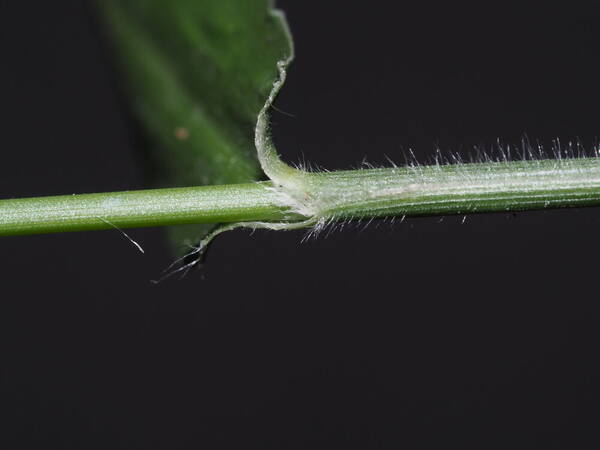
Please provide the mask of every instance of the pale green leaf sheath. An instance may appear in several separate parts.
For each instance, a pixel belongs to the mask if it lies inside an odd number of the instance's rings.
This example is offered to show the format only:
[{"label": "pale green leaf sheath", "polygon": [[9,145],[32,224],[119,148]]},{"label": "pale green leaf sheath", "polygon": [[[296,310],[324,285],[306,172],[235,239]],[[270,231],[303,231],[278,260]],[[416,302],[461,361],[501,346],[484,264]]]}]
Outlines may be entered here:
[{"label": "pale green leaf sheath", "polygon": [[[430,166],[413,165],[402,167],[317,173],[311,173],[292,168],[281,161],[268,135],[268,113],[277,94],[285,81],[287,68],[291,61],[291,57],[278,62],[279,76],[258,118],[255,137],[255,142],[261,167],[281,192],[292,211],[304,217],[304,221],[290,224],[290,228],[300,226],[313,226],[316,233],[329,223],[341,220],[356,220],[382,217],[457,214],[600,205],[600,160],[597,155],[591,158],[576,157],[557,153],[555,159],[545,159],[542,155],[522,154],[523,160],[473,163],[437,164]],[[288,29],[284,16],[275,10],[274,15],[280,20],[282,28]]]}]

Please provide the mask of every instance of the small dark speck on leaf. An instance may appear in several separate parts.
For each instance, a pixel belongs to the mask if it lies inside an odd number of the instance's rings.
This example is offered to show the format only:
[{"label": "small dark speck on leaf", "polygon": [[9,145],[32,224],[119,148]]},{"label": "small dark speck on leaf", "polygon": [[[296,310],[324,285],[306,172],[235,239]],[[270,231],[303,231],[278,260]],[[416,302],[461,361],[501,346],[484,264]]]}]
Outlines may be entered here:
[{"label": "small dark speck on leaf", "polygon": [[177,127],[175,130],[174,134],[177,140],[186,140],[188,139],[190,134],[188,129],[184,127]]}]

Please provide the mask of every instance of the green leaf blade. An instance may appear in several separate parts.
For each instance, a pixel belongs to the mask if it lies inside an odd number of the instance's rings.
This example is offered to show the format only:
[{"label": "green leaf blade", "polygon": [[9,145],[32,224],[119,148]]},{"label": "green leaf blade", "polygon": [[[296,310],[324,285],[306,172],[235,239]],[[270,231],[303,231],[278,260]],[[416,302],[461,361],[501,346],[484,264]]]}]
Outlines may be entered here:
[{"label": "green leaf blade", "polygon": [[[112,46],[131,108],[149,147],[155,174],[152,184],[157,187],[171,187],[218,184],[242,183],[261,179],[263,175],[256,154],[254,135],[257,118],[267,99],[278,76],[277,62],[290,59],[293,53],[292,42],[285,22],[279,14],[274,12],[272,2],[267,0],[174,0],[167,2],[160,0],[103,0],[98,3]],[[209,227],[188,227],[174,231],[174,242],[191,244],[208,232]]]}]

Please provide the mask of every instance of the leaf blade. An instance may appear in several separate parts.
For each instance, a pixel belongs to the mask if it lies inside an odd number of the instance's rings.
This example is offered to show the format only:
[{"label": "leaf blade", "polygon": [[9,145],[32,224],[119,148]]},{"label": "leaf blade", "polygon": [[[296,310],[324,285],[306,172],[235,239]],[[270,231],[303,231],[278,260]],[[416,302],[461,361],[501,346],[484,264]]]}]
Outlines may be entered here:
[{"label": "leaf blade", "polygon": [[[254,144],[254,134],[257,118],[267,99],[278,76],[277,62],[290,60],[293,55],[292,41],[286,24],[280,13],[273,9],[273,2],[265,0],[174,0],[167,2],[159,0],[103,0],[98,4],[111,41],[132,111],[147,142],[151,142],[150,152],[156,174],[152,184],[158,187],[168,187],[249,182],[263,178]],[[175,241],[193,243],[210,229],[190,226],[171,230]]]}]

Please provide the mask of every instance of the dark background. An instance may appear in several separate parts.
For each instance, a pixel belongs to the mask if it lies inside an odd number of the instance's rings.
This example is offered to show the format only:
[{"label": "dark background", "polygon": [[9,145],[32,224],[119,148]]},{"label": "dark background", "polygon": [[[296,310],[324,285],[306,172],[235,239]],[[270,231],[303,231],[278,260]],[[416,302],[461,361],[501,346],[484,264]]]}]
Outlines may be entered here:
[{"label": "dark background", "polygon": [[[597,294],[600,212],[592,208],[541,212],[463,217],[412,219],[400,224],[378,223],[362,231],[353,227],[301,244],[303,232],[231,232],[215,241],[203,272],[155,286],[150,283],[171,260],[161,229],[130,232],[147,250],[143,257],[116,231],[0,239],[0,442],[5,448],[86,449],[151,449],[458,448],[519,449],[598,448],[600,304]],[[328,168],[355,168],[367,154],[372,164],[385,164],[385,155],[400,163],[410,147],[423,161],[439,148],[469,155],[478,144],[493,153],[497,138],[518,146],[524,134],[551,149],[553,139],[580,141],[590,150],[598,133],[600,27],[598,10],[487,2],[465,7],[407,2],[315,2],[281,1],[297,41],[297,58],[277,106],[295,117],[274,113],[276,144],[289,161],[305,160]],[[85,1],[56,2],[0,1],[0,194],[2,198],[143,188],[130,126],[114,85],[109,60]]]}]

